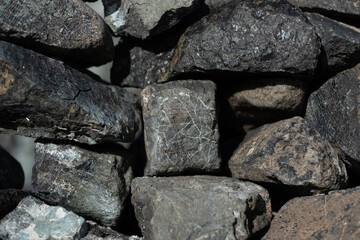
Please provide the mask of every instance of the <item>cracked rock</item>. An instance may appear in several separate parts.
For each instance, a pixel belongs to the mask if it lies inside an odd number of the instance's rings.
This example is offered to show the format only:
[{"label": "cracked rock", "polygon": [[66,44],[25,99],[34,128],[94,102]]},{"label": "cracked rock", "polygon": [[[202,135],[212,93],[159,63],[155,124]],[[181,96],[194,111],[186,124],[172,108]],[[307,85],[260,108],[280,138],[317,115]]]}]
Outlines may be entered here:
[{"label": "cracked rock", "polygon": [[127,91],[117,87],[104,84],[98,79],[72,68],[61,62],[44,56],[30,50],[4,42],[0,42],[0,132],[6,134],[16,134],[36,138],[65,139],[90,144],[98,143],[105,140],[132,142],[138,126],[135,98]]},{"label": "cracked rock", "polygon": [[271,211],[270,200],[267,191],[260,186],[252,183],[239,181],[231,178],[210,176],[190,176],[186,177],[135,178],[132,184],[132,203],[135,208],[135,213],[145,240],[188,239],[248,239],[254,234],[268,225],[271,220]]},{"label": "cracked rock", "polygon": [[345,153],[350,164],[354,167],[360,170],[360,147],[359,143],[360,139],[359,129],[360,119],[359,121],[360,71],[360,63],[353,68],[342,72],[330,79],[316,91],[309,96],[305,119],[323,136],[331,143],[336,145],[338,147]]},{"label": "cracked rock", "polygon": [[29,195],[30,194],[21,190],[13,189],[6,189],[4,190],[0,190],[0,207],[1,205],[0,212],[0,219],[1,219],[6,215],[12,211],[14,210],[21,200]]},{"label": "cracked rock", "polygon": [[10,213],[0,221],[0,235],[1,239],[16,240],[22,239],[27,240],[54,239],[54,240],[79,239],[87,233],[87,227],[85,219],[61,207],[55,206],[50,206],[39,200],[31,196],[28,196],[21,201],[15,210]]},{"label": "cracked rock", "polygon": [[266,125],[250,132],[234,153],[229,162],[229,167],[233,177],[239,179],[248,180],[260,183],[270,183],[275,187],[280,188],[284,185],[290,190],[303,194],[319,193],[341,188],[345,186],[348,180],[345,166],[339,159],[336,152],[330,145],[315,129],[311,128],[303,118],[299,117],[293,117],[293,118]]},{"label": "cracked rock", "polygon": [[292,239],[314,240],[321,239],[337,240],[338,239],[360,239],[360,187],[357,188],[335,191],[327,195],[322,195],[296,198],[286,203],[275,216],[267,233],[262,239],[265,240]]},{"label": "cracked rock", "polygon": [[25,180],[24,177],[24,173],[22,167],[19,162],[0,146],[0,189],[7,189],[11,188],[22,189]]},{"label": "cracked rock", "polygon": [[119,146],[117,150],[115,145],[111,147],[112,151],[105,149],[87,149],[72,145],[37,142],[35,148],[35,164],[33,170],[32,184],[35,192],[42,194],[43,198],[55,204],[63,206],[82,216],[96,220],[107,226],[115,226],[121,213],[125,199],[128,195],[131,181],[133,176],[130,164],[131,159],[128,153]]},{"label": "cracked rock", "polygon": [[219,133],[216,112],[215,95],[216,85],[210,81],[203,81],[187,80],[185,81],[176,81],[163,84],[156,84],[146,87],[142,92],[143,117],[144,121],[145,141],[147,157],[147,162],[145,170],[145,175],[170,175],[179,174],[185,172],[213,172],[220,169],[220,160],[218,152],[218,145]]},{"label": "cracked rock", "polygon": [[103,20],[94,11],[81,1],[75,0],[65,0],[61,1],[43,0],[24,1],[8,0],[0,3],[0,39],[12,42],[40,52],[44,54],[60,58],[63,60],[86,66],[97,65],[101,65],[113,59],[113,43],[111,38],[111,34]]},{"label": "cracked rock", "polygon": [[203,72],[220,70],[234,72],[265,73],[283,73],[312,74],[317,64],[317,57],[320,52],[320,41],[315,32],[314,28],[300,10],[294,7],[283,0],[267,0],[256,2],[249,0],[235,1],[223,6],[213,13],[194,24],[183,34],[178,43],[175,55],[167,72],[159,78],[160,83],[180,73],[193,72]]}]

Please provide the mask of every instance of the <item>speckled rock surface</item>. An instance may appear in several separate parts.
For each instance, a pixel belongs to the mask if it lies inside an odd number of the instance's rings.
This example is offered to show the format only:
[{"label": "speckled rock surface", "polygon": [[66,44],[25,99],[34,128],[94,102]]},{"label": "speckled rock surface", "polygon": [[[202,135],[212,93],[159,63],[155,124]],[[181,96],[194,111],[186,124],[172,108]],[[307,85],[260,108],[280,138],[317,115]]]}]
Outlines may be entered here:
[{"label": "speckled rock surface", "polygon": [[346,186],[347,179],[347,173],[344,165],[339,159],[335,151],[326,140],[324,140],[316,130],[311,128],[305,120],[300,117],[295,117],[290,119],[284,120],[271,124],[265,125],[249,133],[234,153],[229,162],[229,167],[234,178],[263,183],[271,183],[280,187],[284,185],[301,194],[306,194],[324,192]]},{"label": "speckled rock surface", "polygon": [[147,178],[135,178],[132,184],[132,202],[135,207],[135,212],[145,240],[188,239],[246,239],[269,224],[271,217],[271,209],[269,197],[267,191],[263,188],[255,184],[248,182],[243,182],[233,179],[224,177],[204,176],[193,176],[189,177]]},{"label": "speckled rock surface", "polygon": [[37,142],[35,149],[35,164],[33,170],[32,184],[35,192],[42,194],[43,198],[52,203],[63,206],[82,216],[96,220],[107,226],[115,226],[121,213],[125,199],[128,195],[131,181],[133,176],[130,164],[131,159],[128,153],[119,146],[117,150],[113,145],[111,153],[107,148],[100,151],[98,149],[92,150],[70,145]]},{"label": "speckled rock surface", "polygon": [[24,184],[24,172],[19,162],[0,146],[0,189],[7,189],[11,188],[22,189],[22,188]]},{"label": "speckled rock surface", "polygon": [[39,200],[30,196],[23,199],[19,204],[17,208],[0,221],[0,235],[1,239],[16,240],[20,239],[25,240],[55,239],[62,240],[78,239],[87,233],[87,227],[85,221],[85,219],[61,207],[55,206],[50,206]]},{"label": "speckled rock surface", "polygon": [[21,190],[15,189],[7,189],[3,190],[0,190],[0,207],[1,205],[0,212],[0,219],[1,219],[6,215],[12,211],[14,210],[21,200],[29,195],[30,194],[26,192]]},{"label": "speckled rock surface", "polygon": [[88,234],[84,237],[80,239],[85,240],[143,240],[142,238],[135,236],[127,236],[123,234],[117,232],[108,227],[104,227],[96,224],[95,222],[87,221],[88,226],[89,224],[89,229]]},{"label": "speckled rock surface", "polygon": [[5,42],[0,42],[0,133],[7,134],[16,134],[36,138],[66,139],[89,144],[94,144],[108,139],[118,141],[132,141],[137,130],[135,98],[127,91],[117,87],[104,84],[98,79],[68,66],[62,62],[49,58],[27,49]]},{"label": "speckled rock surface", "polygon": [[302,239],[311,240],[325,239],[329,240],[348,239],[360,239],[360,187],[333,192],[328,195],[322,195],[307,197],[295,198],[284,205],[276,215],[267,234],[261,239],[268,240],[289,239],[298,240]]},{"label": "speckled rock surface", "polygon": [[112,60],[113,55],[113,44],[110,32],[101,17],[80,0],[64,0],[60,1],[44,0],[23,1],[13,0],[7,0],[0,3],[0,39],[13,42],[41,52],[44,54],[61,58],[65,61],[75,62],[81,65],[100,65]]},{"label": "speckled rock surface", "polygon": [[220,169],[220,160],[218,152],[218,142],[219,136],[216,112],[215,95],[216,85],[210,81],[203,81],[188,80],[184,81],[175,81],[164,84],[157,84],[146,87],[142,92],[142,99],[145,139],[147,158],[147,164],[145,170],[145,175],[169,175],[180,174],[184,172],[212,172]]}]

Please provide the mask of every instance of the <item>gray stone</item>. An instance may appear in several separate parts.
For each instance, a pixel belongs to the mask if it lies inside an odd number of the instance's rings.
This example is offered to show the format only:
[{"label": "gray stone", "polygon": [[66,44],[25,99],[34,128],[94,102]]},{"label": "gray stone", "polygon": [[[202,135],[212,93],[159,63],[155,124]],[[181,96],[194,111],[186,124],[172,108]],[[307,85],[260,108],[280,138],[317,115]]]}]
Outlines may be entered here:
[{"label": "gray stone", "polygon": [[354,167],[360,170],[360,147],[359,143],[360,139],[359,128],[360,121],[359,117],[360,75],[360,63],[353,68],[340,73],[326,82],[321,88],[311,94],[308,100],[305,118],[315,129],[331,143],[334,144],[342,150],[346,155],[350,164]]},{"label": "gray stone", "polygon": [[175,81],[164,84],[156,84],[146,87],[142,92],[142,98],[145,140],[147,159],[147,164],[145,170],[145,175],[166,175],[179,174],[185,172],[213,172],[219,170],[220,166],[220,159],[218,153],[218,144],[219,134],[216,114],[215,93],[216,85],[210,81],[203,81],[187,80],[185,81]]},{"label": "gray stone", "polygon": [[223,6],[216,11],[191,26],[179,40],[175,55],[167,72],[160,77],[159,82],[165,81],[179,73],[190,72],[203,72],[219,70],[234,72],[265,73],[273,72],[280,73],[312,74],[317,64],[317,57],[320,52],[320,40],[317,36],[314,28],[300,10],[289,4],[284,0],[267,0],[255,2],[250,0],[235,1]]},{"label": "gray stone", "polygon": [[210,176],[190,176],[186,177],[136,178],[132,184],[132,202],[135,208],[135,213],[145,240],[188,239],[248,239],[254,234],[268,225],[271,219],[271,209],[269,196],[266,190],[260,186],[252,183],[239,181],[231,178]]},{"label": "gray stone", "polygon": [[0,207],[1,205],[0,212],[0,219],[1,219],[6,215],[12,211],[14,210],[21,200],[29,195],[30,194],[26,192],[21,190],[15,189],[8,189],[4,190],[0,190]]},{"label": "gray stone", "polygon": [[87,235],[84,237],[80,239],[85,240],[142,240],[142,238],[135,236],[127,236],[123,234],[117,232],[108,227],[104,227],[96,224],[96,223],[89,221],[87,221],[87,222],[89,226],[89,231]]},{"label": "gray stone", "polygon": [[46,55],[57,57],[70,62],[86,66],[103,64],[109,61],[113,58],[113,43],[111,38],[111,34],[103,20],[94,11],[81,1],[77,0],[64,0],[60,1],[44,0],[22,1],[14,0],[6,0],[1,2],[0,7],[0,39],[12,42],[40,52]]},{"label": "gray stone", "polygon": [[21,201],[15,210],[10,213],[0,221],[0,236],[2,239],[15,240],[46,240],[50,239],[55,240],[55,239],[62,240],[79,239],[87,233],[87,226],[85,222],[85,219],[61,207],[55,206],[50,206],[39,200],[33,197],[29,196]]},{"label": "gray stone", "polygon": [[311,128],[303,118],[299,117],[292,118],[271,124],[265,125],[249,133],[234,153],[229,162],[229,167],[233,177],[239,179],[248,180],[261,183],[271,183],[276,187],[280,188],[284,185],[298,194],[304,194],[319,193],[341,188],[345,186],[347,182],[347,173],[344,165],[339,159],[335,151],[326,140],[325,141],[316,130]]},{"label": "gray stone", "polygon": [[42,197],[54,204],[63,206],[82,216],[96,220],[107,226],[115,226],[122,211],[125,199],[128,195],[131,181],[133,177],[129,154],[119,146],[117,150],[114,145],[110,147],[114,150],[92,148],[88,149],[66,144],[58,144],[37,142],[35,149],[35,164],[33,170],[32,184],[35,192],[42,194]]},{"label": "gray stone", "polygon": [[351,240],[360,239],[360,187],[357,188],[335,191],[327,195],[322,195],[306,197],[296,198],[285,204],[275,216],[272,222],[269,230],[262,240],[276,240],[280,239],[307,240],[317,240],[321,239],[332,240]]},{"label": "gray stone", "polygon": [[22,188],[24,184],[24,173],[22,167],[19,162],[0,146],[0,189],[6,189],[13,188],[22,189]]},{"label": "gray stone", "polygon": [[15,134],[38,138],[65,139],[89,144],[93,144],[108,140],[131,142],[133,139],[138,126],[135,97],[126,90],[103,83],[98,79],[68,66],[62,62],[49,58],[27,49],[8,43],[0,41],[0,133]]}]

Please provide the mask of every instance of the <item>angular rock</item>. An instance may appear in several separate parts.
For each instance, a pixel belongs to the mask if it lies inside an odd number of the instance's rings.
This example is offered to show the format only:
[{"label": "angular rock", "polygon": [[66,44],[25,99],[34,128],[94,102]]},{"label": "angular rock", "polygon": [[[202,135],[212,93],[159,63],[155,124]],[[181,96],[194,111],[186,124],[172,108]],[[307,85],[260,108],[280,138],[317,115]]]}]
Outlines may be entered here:
[{"label": "angular rock", "polygon": [[293,117],[293,118],[266,125],[255,130],[249,133],[234,153],[229,162],[229,167],[233,177],[239,179],[248,180],[260,183],[270,183],[279,188],[285,185],[291,190],[300,194],[305,194],[318,193],[340,188],[345,186],[347,181],[347,173],[344,165],[339,159],[335,151],[326,140],[325,141],[316,130],[311,128],[303,118],[299,117]]},{"label": "angular rock", "polygon": [[296,198],[285,204],[275,216],[267,233],[262,239],[264,240],[293,239],[315,240],[320,239],[336,240],[341,239],[360,239],[360,187],[333,192],[328,195],[322,195]]},{"label": "angular rock", "polygon": [[306,103],[306,97],[307,83],[303,81],[294,79],[252,79],[247,82],[236,81],[238,83],[226,85],[227,99],[231,107],[236,118],[243,122],[256,123],[263,123],[270,122],[302,114]]},{"label": "angular rock", "polygon": [[190,72],[203,72],[221,70],[235,72],[264,73],[272,72],[281,73],[312,74],[317,65],[317,57],[320,52],[320,40],[315,33],[314,28],[299,9],[294,7],[283,0],[268,0],[256,2],[249,0],[235,1],[223,6],[213,13],[191,26],[183,35],[179,41],[174,58],[168,71],[159,79],[160,83],[179,73]]},{"label": "angular rock", "polygon": [[89,226],[89,231],[87,235],[84,237],[80,239],[85,240],[142,240],[142,238],[135,236],[127,236],[117,232],[108,227],[104,227],[96,224],[96,223],[89,221],[87,221],[87,222]]},{"label": "angular rock", "polygon": [[44,199],[54,204],[63,206],[82,216],[96,220],[107,226],[115,226],[121,213],[125,199],[128,195],[131,181],[133,176],[130,164],[130,157],[128,153],[119,146],[110,152],[108,149],[94,149],[92,150],[66,144],[57,144],[42,142],[37,142],[35,149],[35,164],[33,170],[32,184],[35,192],[43,195]]},{"label": "angular rock", "polygon": [[262,187],[250,182],[242,182],[231,178],[210,176],[190,176],[186,177],[136,178],[132,184],[132,202],[135,208],[135,213],[145,240],[188,239],[247,239],[270,223],[271,215],[271,209],[269,197],[267,191]]},{"label": "angular rock", "polygon": [[0,237],[3,239],[14,240],[25,239],[23,240],[52,239],[79,239],[87,233],[87,227],[85,219],[61,207],[55,206],[50,206],[39,200],[31,196],[28,196],[21,201],[15,210],[10,213],[0,221]]},{"label": "angular rock", "polygon": [[106,140],[132,141],[137,130],[135,106],[135,100],[129,92],[114,86],[105,85],[98,79],[72,68],[61,62],[44,56],[27,49],[5,42],[0,42],[0,133],[15,134],[38,138],[65,139],[91,144]]},{"label": "angular rock", "polygon": [[23,187],[25,179],[24,174],[22,167],[19,162],[0,146],[0,189],[6,189],[13,188],[20,189]]},{"label": "angular rock", "polygon": [[220,169],[220,160],[218,152],[218,144],[219,134],[216,114],[215,93],[216,85],[210,81],[203,81],[188,80],[184,81],[175,81],[164,84],[156,84],[146,87],[142,92],[142,98],[145,140],[147,158],[147,162],[145,170],[145,175],[170,175],[179,174],[185,172],[213,172]]},{"label": "angular rock", "polygon": [[14,0],[7,0],[0,3],[0,39],[12,42],[35,50],[47,55],[57,57],[70,62],[88,66],[93,65],[100,65],[112,60],[114,54],[111,34],[103,20],[94,11],[81,1],[77,0],[64,0],[60,2],[49,0],[19,1]]},{"label": "angular rock", "polygon": [[21,200],[29,195],[29,193],[20,190],[14,189],[7,189],[5,190],[0,190],[0,207],[1,205],[0,212],[0,219],[1,219],[6,215],[12,211],[14,210]]},{"label": "angular rock", "polygon": [[359,143],[360,139],[359,128],[360,123],[359,114],[360,80],[360,63],[353,68],[342,72],[329,80],[319,89],[311,94],[308,100],[305,119],[323,136],[331,143],[336,145],[347,155],[349,163],[360,171],[360,147]]}]

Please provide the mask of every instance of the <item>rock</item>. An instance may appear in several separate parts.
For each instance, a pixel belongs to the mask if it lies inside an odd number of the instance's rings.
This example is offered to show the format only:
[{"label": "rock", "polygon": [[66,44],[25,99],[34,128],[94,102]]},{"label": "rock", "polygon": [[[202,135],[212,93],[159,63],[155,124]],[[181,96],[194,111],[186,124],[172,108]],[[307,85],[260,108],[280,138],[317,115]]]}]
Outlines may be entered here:
[{"label": "rock", "polygon": [[262,123],[271,122],[282,119],[291,117],[295,115],[299,115],[303,113],[306,102],[307,83],[303,81],[294,79],[252,79],[246,82],[238,81],[233,84],[226,85],[227,99],[236,117],[243,122],[256,123]]},{"label": "rock", "polygon": [[360,123],[359,118],[359,102],[360,90],[359,86],[360,82],[360,63],[353,68],[340,73],[330,79],[319,89],[311,94],[308,100],[305,119],[323,136],[331,143],[336,145],[338,147],[347,155],[349,163],[360,171],[360,144],[359,146],[360,137],[358,128]]},{"label": "rock", "polygon": [[267,191],[263,188],[255,184],[248,182],[242,182],[231,178],[210,176],[190,176],[186,177],[135,178],[132,184],[132,202],[135,208],[135,213],[144,237],[144,239],[150,240],[187,239],[247,239],[270,223],[271,215],[271,209],[269,197]]},{"label": "rock", "polygon": [[142,238],[135,236],[127,236],[117,232],[108,227],[104,227],[96,224],[96,223],[89,221],[87,221],[89,228],[90,228],[88,234],[81,240],[142,240]]},{"label": "rock", "polygon": [[332,192],[331,194],[296,198],[285,204],[275,216],[267,233],[262,239],[264,240],[281,239],[304,239],[308,240],[323,239],[333,240],[338,239],[360,239],[360,187],[356,188]]},{"label": "rock", "polygon": [[25,180],[24,173],[22,167],[19,162],[0,146],[0,189],[7,189],[11,188],[22,189]]},{"label": "rock", "polygon": [[106,226],[115,226],[123,208],[123,203],[128,195],[131,181],[133,176],[130,164],[131,159],[128,153],[119,146],[117,149],[113,145],[107,149],[86,148],[67,144],[57,144],[42,142],[37,142],[35,149],[35,164],[33,170],[32,184],[35,192],[42,194],[44,199],[54,204],[63,206],[80,215],[100,222]]},{"label": "rock", "polygon": [[349,68],[353,67],[360,62],[360,29],[345,24],[331,19],[315,13],[305,13],[310,22],[314,25],[316,29],[316,33],[320,36],[322,44],[324,48],[324,59],[320,61],[323,73],[324,72],[327,74],[334,75],[339,72]]},{"label": "rock", "polygon": [[212,72],[220,70],[234,72],[263,73],[283,73],[312,74],[317,64],[317,57],[320,52],[320,40],[317,36],[313,27],[300,10],[294,7],[283,0],[267,0],[256,2],[250,0],[234,1],[222,7],[217,11],[195,23],[183,35],[179,41],[174,58],[168,71],[159,78],[160,83],[180,73],[193,72]]},{"label": "rock", "polygon": [[7,189],[5,190],[0,190],[0,207],[1,205],[0,212],[0,219],[1,219],[6,215],[12,211],[14,210],[21,200],[29,195],[30,194],[21,190],[13,189]]},{"label": "rock", "polygon": [[104,15],[105,17],[109,15],[110,15],[115,12],[120,8],[121,4],[121,0],[102,0],[102,1],[104,8]]},{"label": "rock", "polygon": [[219,134],[216,113],[215,95],[216,85],[210,81],[203,81],[188,80],[184,81],[176,81],[163,84],[156,84],[146,87],[142,92],[142,100],[146,150],[148,159],[145,170],[145,175],[172,175],[187,172],[213,172],[220,169],[220,160],[218,152],[218,144]]},{"label": "rock", "polygon": [[316,130],[311,128],[303,118],[299,117],[293,117],[293,118],[266,125],[255,130],[249,133],[234,153],[229,162],[229,167],[233,177],[239,179],[248,180],[260,183],[269,183],[279,188],[283,185],[287,186],[288,188],[301,194],[319,193],[341,188],[345,186],[347,181],[347,173],[344,165],[339,159],[335,151],[326,140],[325,141]]},{"label": "rock", "polygon": [[69,62],[87,66],[96,65],[101,65],[112,60],[114,52],[111,34],[103,20],[94,11],[81,1],[77,0],[64,0],[60,2],[49,0],[19,1],[15,0],[9,0],[4,2],[0,6],[0,39],[15,43],[40,52],[46,55],[57,57]]},{"label": "rock", "polygon": [[114,86],[105,85],[99,80],[70,67],[61,62],[6,42],[0,42],[0,132],[6,134],[16,134],[36,138],[66,139],[89,144],[94,144],[106,140],[114,140],[128,142],[132,141],[137,130],[137,126],[134,97],[127,91]]},{"label": "rock", "polygon": [[21,239],[26,240],[54,239],[78,239],[87,233],[87,226],[85,222],[85,219],[61,207],[55,206],[50,206],[39,200],[33,197],[29,196],[21,201],[15,210],[10,213],[0,221],[0,236],[2,239],[15,240]]}]

